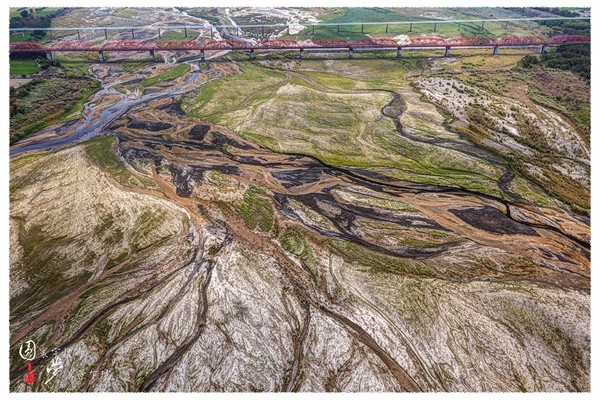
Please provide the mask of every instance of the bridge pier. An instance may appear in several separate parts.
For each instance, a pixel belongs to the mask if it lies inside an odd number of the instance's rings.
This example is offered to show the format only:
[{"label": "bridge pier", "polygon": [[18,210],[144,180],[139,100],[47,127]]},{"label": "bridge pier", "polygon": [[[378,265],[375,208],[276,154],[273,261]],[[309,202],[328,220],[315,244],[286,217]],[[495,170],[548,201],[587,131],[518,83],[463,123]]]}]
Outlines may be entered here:
[{"label": "bridge pier", "polygon": [[155,62],[156,60],[155,54],[154,50],[150,50],[149,52],[150,54],[150,58],[152,62]]},{"label": "bridge pier", "polygon": [[53,55],[51,51],[47,51],[45,54],[48,60],[53,61]]},{"label": "bridge pier", "polygon": [[445,52],[444,57],[450,57],[450,48],[448,45],[445,49]]},{"label": "bridge pier", "polygon": [[386,24],[386,28],[385,32],[388,33],[388,24]]},{"label": "bridge pier", "polygon": [[200,59],[201,61],[205,61],[205,54],[204,50],[201,50],[200,55]]},{"label": "bridge pier", "polygon": [[103,51],[98,51],[99,61],[100,63],[104,63],[105,62],[105,58],[104,53]]},{"label": "bridge pier", "polygon": [[78,29],[77,32],[78,40],[81,40],[80,36],[80,32]]},{"label": "bridge pier", "polygon": [[397,58],[401,58],[402,56],[402,49],[403,48],[399,47],[397,49]]},{"label": "bridge pier", "polygon": [[250,52],[250,59],[253,60],[255,59],[255,56],[254,49],[251,49]]},{"label": "bridge pier", "polygon": [[458,30],[460,33],[461,23],[461,22],[458,22]]},{"label": "bridge pier", "polygon": [[105,40],[108,40],[107,31],[107,29],[104,29],[105,36]]},{"label": "bridge pier", "polygon": [[136,38],[135,37],[134,33],[134,29],[131,29],[132,39]]},{"label": "bridge pier", "polygon": [[412,32],[413,24],[414,23],[410,23],[409,32]]},{"label": "bridge pier", "polygon": [[161,31],[159,27],[158,30],[158,37],[161,38]]},{"label": "bridge pier", "polygon": [[184,27],[184,35],[187,39],[187,29],[188,28]]},{"label": "bridge pier", "polygon": [[547,47],[547,45],[546,44],[542,44],[540,50],[540,54],[542,54],[546,53]]},{"label": "bridge pier", "polygon": [[349,59],[353,59],[353,50],[351,47],[349,50]]},{"label": "bridge pier", "polygon": [[300,50],[300,59],[303,60],[304,58],[304,50],[302,47]]},{"label": "bridge pier", "polygon": [[437,30],[437,23],[434,23],[434,27],[433,31],[436,32]]},{"label": "bridge pier", "polygon": [[499,55],[499,46],[494,46],[493,49],[493,55]]}]

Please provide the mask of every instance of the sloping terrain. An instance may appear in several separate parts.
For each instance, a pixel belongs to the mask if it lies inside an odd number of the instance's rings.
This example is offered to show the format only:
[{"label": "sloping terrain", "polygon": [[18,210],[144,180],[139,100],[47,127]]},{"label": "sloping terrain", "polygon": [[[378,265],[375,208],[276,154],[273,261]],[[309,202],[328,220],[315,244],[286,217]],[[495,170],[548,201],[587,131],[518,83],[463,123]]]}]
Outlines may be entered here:
[{"label": "sloping terrain", "polygon": [[[446,59],[408,55],[402,60],[357,55],[355,60],[258,56],[257,62],[234,61],[238,55],[188,64],[108,63],[89,68],[103,87],[84,107],[82,119],[52,127],[12,147],[10,197],[10,391],[175,391],[179,392],[270,391],[590,391],[590,310],[589,129],[588,86],[577,74],[545,68],[524,71],[517,66],[525,51],[509,51],[497,58],[465,49],[460,57]],[[32,363],[37,378],[31,388],[22,381],[27,369],[18,349],[25,340],[35,340],[39,351]],[[47,366],[59,357],[64,368],[47,384]],[[569,95],[567,86],[579,89]]]}]

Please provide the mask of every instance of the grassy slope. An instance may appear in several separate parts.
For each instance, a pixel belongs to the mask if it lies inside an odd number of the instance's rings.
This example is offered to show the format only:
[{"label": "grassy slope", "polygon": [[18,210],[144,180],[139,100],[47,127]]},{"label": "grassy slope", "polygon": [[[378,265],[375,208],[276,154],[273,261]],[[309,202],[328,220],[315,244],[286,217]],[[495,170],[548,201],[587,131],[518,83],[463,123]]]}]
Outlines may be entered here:
[{"label": "grassy slope", "polygon": [[[514,70],[523,54],[513,57],[495,57],[488,55],[477,55],[457,58],[457,66],[446,65],[442,67],[443,72],[437,72],[483,90],[485,93],[498,95],[509,100],[518,100],[527,104],[533,103],[558,113],[562,118],[571,123],[574,130],[585,142],[589,143],[590,136],[589,115],[589,87],[586,81],[569,72],[535,66],[529,69]],[[540,185],[554,197],[582,209],[589,209],[589,188],[576,181],[556,173],[553,166],[561,163],[564,155],[554,149],[544,136],[529,127],[522,113],[512,112],[521,125],[521,135],[516,141],[537,150],[532,156],[520,151],[503,155],[513,168]],[[496,107],[486,107],[484,113],[479,105],[469,107],[471,117],[469,126],[458,129],[472,141],[486,147],[485,140],[493,140],[494,124],[504,118],[503,112]],[[522,178],[517,177],[512,186],[513,191],[541,205],[548,205],[549,196],[541,192],[539,188],[526,184]],[[549,175],[543,178],[531,173],[531,165],[535,165]],[[480,74],[456,74],[456,69],[479,70]]]},{"label": "grassy slope", "polygon": [[190,66],[187,64],[179,64],[154,77],[146,78],[141,82],[142,86],[147,87],[151,86],[159,82],[169,80],[175,79],[184,75],[190,70]]},{"label": "grassy slope", "polygon": [[115,136],[100,136],[86,142],[86,151],[91,161],[100,168],[108,173],[117,181],[121,184],[127,186],[136,186],[144,188],[155,186],[151,180],[142,178],[135,175],[128,169],[124,165],[122,161],[116,156],[112,149],[115,140]]},{"label": "grassy slope", "polygon": [[213,80],[202,86],[200,93],[195,104],[190,107],[189,114],[194,117],[203,118],[218,122],[223,115],[225,109],[231,111],[242,108],[255,96],[263,92],[268,92],[269,88],[273,88],[284,82],[285,77],[284,74],[255,66],[250,64],[240,64],[240,69],[242,74],[221,79]]},{"label": "grassy slope", "polygon": [[[275,151],[312,155],[331,165],[369,169],[395,178],[418,182],[458,186],[497,195],[499,191],[495,183],[499,176],[498,170],[485,162],[450,151],[443,150],[408,140],[397,134],[391,119],[381,118],[380,109],[392,99],[390,92],[374,91],[363,93],[338,93],[322,90],[296,77],[286,84],[282,73],[265,70],[255,66],[243,66],[241,75],[213,81],[203,86],[197,101],[190,114],[199,118],[206,118],[235,130],[241,135]],[[356,87],[376,87],[383,84],[386,76],[388,89],[401,83],[404,71],[396,61],[362,60],[360,72],[348,63],[342,63],[350,68],[344,73],[348,78],[326,73],[307,73],[312,79],[335,89],[346,89]]]},{"label": "grassy slope", "polygon": [[[11,95],[10,142],[13,143],[20,139],[51,125],[65,120],[72,114],[77,112],[83,108],[83,103],[94,93],[99,89],[99,82],[86,78],[54,78],[49,79],[34,80],[16,89]],[[12,103],[16,107],[12,110]]]}]

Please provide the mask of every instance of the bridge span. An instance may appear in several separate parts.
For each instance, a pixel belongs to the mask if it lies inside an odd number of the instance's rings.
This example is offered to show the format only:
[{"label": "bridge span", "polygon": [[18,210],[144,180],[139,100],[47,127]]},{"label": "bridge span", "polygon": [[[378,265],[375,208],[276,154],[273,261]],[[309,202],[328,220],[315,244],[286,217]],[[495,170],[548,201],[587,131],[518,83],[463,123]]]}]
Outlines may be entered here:
[{"label": "bridge span", "polygon": [[347,51],[351,60],[354,51],[395,51],[398,58],[402,56],[403,49],[417,50],[438,48],[444,50],[444,56],[449,57],[451,48],[491,48],[494,55],[499,55],[500,48],[521,47],[540,47],[540,53],[544,53],[549,46],[571,45],[578,44],[589,44],[591,40],[590,36],[570,35],[561,35],[545,39],[537,36],[510,36],[494,39],[478,36],[457,38],[449,40],[434,37],[422,38],[412,38],[408,41],[402,42],[387,38],[373,38],[359,39],[353,42],[348,42],[341,39],[327,39],[300,41],[280,39],[253,42],[238,40],[212,40],[205,43],[194,41],[165,41],[161,42],[133,41],[111,41],[101,44],[93,42],[77,41],[62,41],[45,45],[34,42],[16,42],[10,43],[10,53],[45,53],[49,59],[53,59],[53,52],[97,52],[100,62],[105,62],[105,52],[149,52],[151,60],[155,61],[155,51],[200,51],[200,60],[205,60],[205,51],[247,51],[250,55],[250,59],[254,59],[256,51],[298,51],[300,58],[304,58],[304,52]]}]

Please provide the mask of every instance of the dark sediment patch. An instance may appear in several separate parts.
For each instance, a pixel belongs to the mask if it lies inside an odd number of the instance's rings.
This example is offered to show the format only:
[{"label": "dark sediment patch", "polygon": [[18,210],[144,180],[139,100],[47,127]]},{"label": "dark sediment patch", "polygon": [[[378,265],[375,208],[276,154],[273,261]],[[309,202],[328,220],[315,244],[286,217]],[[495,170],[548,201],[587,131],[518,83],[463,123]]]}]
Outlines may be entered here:
[{"label": "dark sediment patch", "polygon": [[450,209],[449,211],[468,224],[482,230],[497,234],[511,234],[538,235],[534,229],[526,225],[509,218],[509,217],[497,209],[489,206],[483,206],[485,207],[457,209]]},{"label": "dark sediment patch", "polygon": [[129,117],[129,121],[130,121],[127,125],[128,128],[133,129],[140,129],[149,131],[156,132],[169,129],[173,127],[173,124],[165,122],[160,121],[140,120]]},{"label": "dark sediment patch", "polygon": [[236,161],[243,164],[254,165],[265,165],[265,163],[260,159],[264,159],[265,158],[249,155],[239,155],[235,157],[235,161]]},{"label": "dark sediment patch", "polygon": [[321,179],[322,171],[321,169],[296,169],[292,170],[286,170],[274,172],[270,174],[278,180],[282,181],[282,185],[286,188],[290,188],[296,186],[300,186],[306,184],[318,182]]},{"label": "dark sediment patch", "polygon": [[[349,209],[344,205],[339,205],[330,193],[319,192],[308,195],[287,195],[275,192],[274,200],[280,213],[288,218],[299,221],[309,228],[326,237],[338,238],[362,245],[381,254],[403,257],[429,257],[442,253],[455,245],[449,243],[417,248],[413,247],[384,247],[380,245],[366,240],[354,232],[361,229],[355,222],[359,216],[366,219],[371,219],[372,209],[363,207],[367,215],[361,215],[357,213],[358,209]],[[331,222],[338,232],[332,231],[316,225],[308,224],[300,218],[289,204],[288,199],[293,199],[300,202]],[[413,226],[413,222],[406,220],[403,226]],[[400,223],[399,219],[388,222]]]},{"label": "dark sediment patch", "polygon": [[136,84],[142,82],[143,78],[135,78],[130,80],[122,82],[121,85],[132,84]]},{"label": "dark sediment patch", "polygon": [[191,139],[195,140],[202,141],[207,133],[209,132],[210,128],[210,126],[206,125],[195,125],[195,126],[191,128],[188,134],[190,138]]},{"label": "dark sediment patch", "polygon": [[541,252],[546,258],[556,260],[562,262],[574,264],[573,260],[566,255],[565,253],[561,252],[551,252],[545,249],[540,249]]},{"label": "dark sediment patch", "polygon": [[160,154],[148,151],[148,150],[132,147],[120,145],[120,151],[124,158],[130,163],[135,160],[145,159],[149,159],[153,162],[156,167],[162,164],[163,158]]},{"label": "dark sediment patch", "polygon": [[212,133],[212,141],[217,147],[221,146],[226,145],[234,147],[243,150],[250,150],[254,149],[254,147],[244,143],[241,143],[230,137],[220,132],[216,131]]},{"label": "dark sediment patch", "polygon": [[240,171],[237,166],[227,165],[201,166],[189,166],[181,167],[174,165],[170,165],[169,168],[173,178],[173,183],[175,186],[177,195],[184,197],[190,197],[193,191],[194,186],[198,186],[202,184],[205,171],[215,170],[228,175],[239,175]]},{"label": "dark sediment patch", "polygon": [[174,165],[169,165],[169,171],[171,172],[173,179],[173,183],[176,188],[176,195],[183,197],[189,197],[193,191],[193,185],[191,181],[191,170],[187,168],[180,168]]},{"label": "dark sediment patch", "polygon": [[158,110],[161,110],[167,112],[168,114],[182,116],[186,116],[185,112],[181,109],[180,103],[175,101],[161,106],[157,107]]}]

